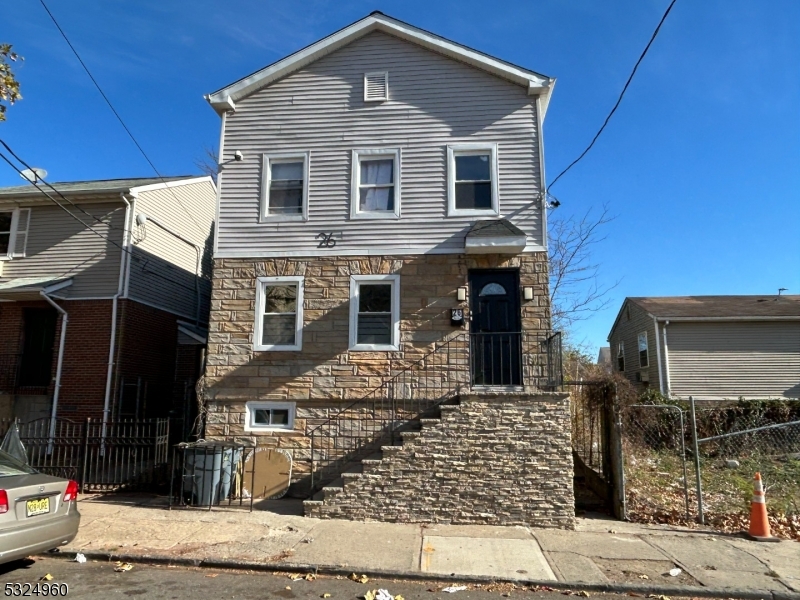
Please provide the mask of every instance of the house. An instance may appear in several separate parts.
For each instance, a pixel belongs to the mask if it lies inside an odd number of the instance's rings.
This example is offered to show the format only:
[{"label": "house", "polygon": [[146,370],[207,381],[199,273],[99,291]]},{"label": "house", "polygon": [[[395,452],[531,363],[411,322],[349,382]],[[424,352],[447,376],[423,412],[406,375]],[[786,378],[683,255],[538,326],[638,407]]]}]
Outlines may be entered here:
[{"label": "house", "polygon": [[[542,394],[550,316],[541,128],[555,80],[471,49],[385,15],[375,12],[335,33],[206,97],[222,119],[218,213],[206,377],[207,437],[276,447],[294,458],[291,495],[319,494],[305,504],[310,515],[381,520],[519,523],[571,526],[574,518],[568,404],[564,394]],[[384,484],[390,470],[395,478],[391,486]]]},{"label": "house", "polygon": [[737,399],[800,398],[800,295],[735,296],[628,297],[624,301],[608,337],[615,370],[624,373],[640,390],[653,389],[668,397],[707,399]]},{"label": "house", "polygon": [[46,417],[73,419],[122,419],[172,416],[196,405],[191,398],[204,350],[210,287],[210,248],[216,199],[216,187],[209,177],[172,177],[164,179],[125,179],[29,185],[0,189],[0,418],[16,417],[24,421]]}]

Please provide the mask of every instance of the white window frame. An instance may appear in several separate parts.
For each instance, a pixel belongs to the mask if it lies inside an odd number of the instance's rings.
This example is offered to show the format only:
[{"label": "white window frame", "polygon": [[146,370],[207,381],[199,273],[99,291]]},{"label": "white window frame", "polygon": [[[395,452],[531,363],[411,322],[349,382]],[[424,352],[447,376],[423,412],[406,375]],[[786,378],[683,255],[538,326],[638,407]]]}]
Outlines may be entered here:
[{"label": "white window frame", "polygon": [[[383,102],[388,100],[388,92],[389,88],[388,79],[388,71],[379,71],[375,72],[368,72],[364,74],[363,86],[364,90],[364,102]],[[367,79],[371,76],[384,76],[384,84],[385,96],[378,98],[369,98],[367,91]]]},{"label": "white window frame", "polygon": [[[274,431],[284,431],[293,430],[296,413],[296,403],[292,402],[252,401],[245,403],[245,421],[244,428],[245,432]],[[254,423],[255,409],[280,410],[288,410],[288,425],[263,425]]]},{"label": "white window frame", "polygon": [[[399,219],[401,215],[401,153],[399,149],[361,149],[352,151],[351,184],[351,219]],[[362,159],[371,159],[391,158],[394,162],[393,168],[394,178],[394,211],[361,211],[359,207],[360,203],[360,175]]]},{"label": "white window frame", "polygon": [[[31,208],[14,208],[10,209],[0,210],[3,213],[11,213],[11,221],[10,226],[8,251],[4,254],[0,254],[0,261],[6,261],[25,256],[27,247],[28,233],[30,228]],[[18,230],[20,221],[20,216],[23,211],[28,211],[28,226],[24,233],[25,235],[25,242],[21,253],[16,252],[16,246],[18,234]]]},{"label": "white window frame", "polygon": [[[618,349],[616,357],[616,371],[625,373],[627,366],[626,362],[625,357],[624,342],[620,341],[618,344]],[[619,368],[619,359],[622,358],[622,369]]]},{"label": "white window frame", "polygon": [[[288,221],[308,221],[310,157],[310,152],[295,152],[293,153],[266,153],[262,155],[262,169],[260,222]],[[273,163],[299,162],[303,161],[303,176],[302,209],[301,214],[269,214],[269,197],[271,181],[271,167]]]},{"label": "white window frame", "polygon": [[[637,334],[637,350],[640,368],[649,368],[649,347],[647,331],[646,330]],[[646,352],[647,360],[646,364],[642,364],[642,351]],[[641,341],[642,336],[644,336],[644,342],[645,348],[644,350],[640,349]]]},{"label": "white window frame", "polygon": [[[447,174],[448,196],[448,207],[447,216],[499,216],[500,212],[499,204],[498,155],[498,145],[494,143],[469,143],[467,144],[455,144],[447,146]],[[488,209],[460,209],[456,207],[456,195],[455,190],[456,178],[455,157],[460,156],[478,155],[488,153],[490,154],[490,167],[492,206]]]},{"label": "white window frame", "polygon": [[[253,344],[254,351],[302,351],[303,311],[304,276],[275,276],[273,277],[257,277],[256,292]],[[266,287],[277,285],[282,285],[293,282],[297,287],[297,293],[295,329],[295,345],[270,345],[261,343],[262,336],[264,308],[266,296],[265,291]]]},{"label": "white window frame", "polygon": [[[350,286],[350,313],[349,336],[349,350],[362,351],[398,351],[400,339],[400,275],[351,275]],[[387,283],[392,284],[391,301],[391,344],[357,344],[358,315],[359,311],[359,292],[361,283]]]}]

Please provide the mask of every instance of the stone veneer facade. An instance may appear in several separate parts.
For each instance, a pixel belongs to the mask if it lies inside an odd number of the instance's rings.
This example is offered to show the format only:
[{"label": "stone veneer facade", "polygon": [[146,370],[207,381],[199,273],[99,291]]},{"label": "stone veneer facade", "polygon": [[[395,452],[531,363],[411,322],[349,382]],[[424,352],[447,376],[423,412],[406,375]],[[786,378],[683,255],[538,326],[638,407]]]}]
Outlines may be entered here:
[{"label": "stone veneer facade", "polygon": [[441,419],[424,419],[421,433],[403,433],[403,445],[384,448],[382,459],[363,462],[363,473],[347,475],[342,488],[323,502],[306,501],[306,514],[313,517],[402,522],[539,526],[573,529],[575,523],[569,399],[568,395],[555,393],[521,394],[462,394],[459,405],[441,405]]},{"label": "stone veneer facade", "polygon": [[[310,470],[310,441],[305,433],[318,422],[380,385],[386,379],[429,352],[433,344],[468,328],[469,318],[468,303],[459,303],[456,298],[457,287],[467,286],[469,269],[504,268],[519,269],[520,285],[534,287],[534,300],[521,302],[522,330],[530,335],[523,349],[528,363],[524,367],[525,382],[532,382],[538,371],[539,341],[550,329],[550,311],[546,252],[533,252],[515,256],[495,255],[432,255],[247,259],[216,259],[214,269],[205,382],[208,412],[206,430],[207,439],[232,439],[289,450],[294,458],[293,481],[303,480]],[[350,276],[358,274],[400,274],[400,350],[395,352],[348,351]],[[253,351],[256,277],[304,275],[303,338],[302,351]],[[245,402],[253,400],[294,401],[297,407],[293,431],[244,432]],[[450,308],[464,307],[466,326],[462,330],[450,324]]]}]

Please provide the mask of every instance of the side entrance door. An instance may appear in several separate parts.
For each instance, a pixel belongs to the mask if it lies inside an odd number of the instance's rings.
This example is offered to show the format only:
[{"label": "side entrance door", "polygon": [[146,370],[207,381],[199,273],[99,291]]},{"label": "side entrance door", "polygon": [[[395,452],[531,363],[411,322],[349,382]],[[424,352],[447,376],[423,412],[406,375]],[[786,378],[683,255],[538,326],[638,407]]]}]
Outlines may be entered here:
[{"label": "side entrance door", "polygon": [[23,350],[20,367],[18,385],[47,388],[51,381],[51,371],[53,356],[57,315],[55,310],[48,308],[24,308],[23,313],[24,330]]},{"label": "side entrance door", "polygon": [[471,340],[472,385],[499,386],[515,386],[522,385],[521,368],[521,340],[519,274],[517,270],[470,270],[469,277],[471,324],[470,336]]}]

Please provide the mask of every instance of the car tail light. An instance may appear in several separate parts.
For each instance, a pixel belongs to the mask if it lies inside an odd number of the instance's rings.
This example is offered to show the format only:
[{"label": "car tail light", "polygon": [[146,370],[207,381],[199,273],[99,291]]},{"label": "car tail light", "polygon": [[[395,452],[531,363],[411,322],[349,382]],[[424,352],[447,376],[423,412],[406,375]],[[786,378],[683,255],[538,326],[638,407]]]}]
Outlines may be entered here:
[{"label": "car tail light", "polygon": [[68,483],[63,499],[63,502],[69,502],[77,500],[78,492],[78,485],[76,481],[70,480]]},{"label": "car tail light", "polygon": [[0,490],[0,514],[7,513],[9,508],[7,492],[4,490]]}]

